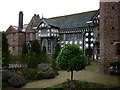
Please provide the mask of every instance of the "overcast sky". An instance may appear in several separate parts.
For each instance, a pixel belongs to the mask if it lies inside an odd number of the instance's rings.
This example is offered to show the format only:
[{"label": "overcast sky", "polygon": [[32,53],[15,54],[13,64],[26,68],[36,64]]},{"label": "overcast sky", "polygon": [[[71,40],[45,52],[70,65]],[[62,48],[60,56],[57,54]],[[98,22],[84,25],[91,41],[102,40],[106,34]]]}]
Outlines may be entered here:
[{"label": "overcast sky", "polygon": [[46,18],[54,17],[59,16],[67,15],[72,14],[84,12],[88,11],[95,10],[99,9],[99,0],[0,0],[0,31],[4,31],[11,25],[19,26],[18,25],[18,17],[19,11],[23,11],[24,15],[24,22],[22,23],[27,24],[29,23],[31,19],[34,14],[39,14],[41,18],[43,12],[43,17]]}]

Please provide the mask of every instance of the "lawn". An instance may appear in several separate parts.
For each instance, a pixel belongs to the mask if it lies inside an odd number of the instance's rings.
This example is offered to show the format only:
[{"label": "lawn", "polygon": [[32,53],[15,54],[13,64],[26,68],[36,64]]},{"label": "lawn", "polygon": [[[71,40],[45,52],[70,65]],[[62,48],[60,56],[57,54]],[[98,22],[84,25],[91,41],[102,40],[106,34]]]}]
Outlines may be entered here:
[{"label": "lawn", "polygon": [[[113,86],[109,84],[110,85],[101,84],[90,82],[82,81],[78,80],[74,80],[72,86],[72,88],[82,89],[86,89],[93,88],[98,89],[102,88],[105,89],[103,88],[108,89],[114,88],[114,89],[119,87],[115,86]],[[66,82],[53,86],[47,88],[49,89],[62,88],[68,89],[69,87],[70,89],[70,81],[66,81]]]}]

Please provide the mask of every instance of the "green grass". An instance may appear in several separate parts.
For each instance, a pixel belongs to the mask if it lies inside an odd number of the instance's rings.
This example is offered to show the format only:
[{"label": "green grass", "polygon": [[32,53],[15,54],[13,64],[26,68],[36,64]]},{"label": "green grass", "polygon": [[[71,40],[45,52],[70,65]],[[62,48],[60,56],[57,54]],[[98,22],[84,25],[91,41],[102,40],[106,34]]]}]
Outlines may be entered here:
[{"label": "green grass", "polygon": [[[97,88],[95,89],[100,88],[107,88],[105,89],[118,88],[115,86],[113,86],[109,84],[107,85],[95,83],[91,82],[81,81],[75,81],[74,79],[72,86],[72,88],[76,88],[80,89],[89,88],[87,89],[92,88]],[[51,89],[60,88],[70,88],[70,81],[68,81],[64,82],[64,83],[53,86],[49,87],[47,88],[51,90]]]},{"label": "green grass", "polygon": [[64,88],[65,86],[65,84],[60,84],[58,85],[53,86],[51,87],[47,87],[50,88]]}]

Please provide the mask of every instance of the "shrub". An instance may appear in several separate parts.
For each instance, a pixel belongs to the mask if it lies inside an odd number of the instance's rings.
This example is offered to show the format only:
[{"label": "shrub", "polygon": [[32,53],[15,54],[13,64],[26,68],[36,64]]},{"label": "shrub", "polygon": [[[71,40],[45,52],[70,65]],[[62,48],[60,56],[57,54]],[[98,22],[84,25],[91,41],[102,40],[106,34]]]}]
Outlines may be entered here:
[{"label": "shrub", "polygon": [[3,70],[2,73],[2,78],[3,86],[2,84],[3,87],[7,86],[18,87],[23,87],[21,86],[25,85],[26,81],[24,77],[21,76],[16,74],[16,73],[11,72],[7,70]]},{"label": "shrub", "polygon": [[119,75],[120,77],[120,61],[113,61],[115,62],[110,62],[110,74],[115,75]]},{"label": "shrub", "polygon": [[120,61],[116,61],[114,62],[110,62],[110,66],[116,67],[114,66],[120,67]]},{"label": "shrub", "polygon": [[37,79],[36,76],[37,78],[37,73],[36,69],[31,68],[27,68],[25,69],[24,69],[20,72],[22,72],[22,76],[24,76],[26,80],[29,80],[27,81],[32,80],[36,80]]},{"label": "shrub", "polygon": [[9,71],[5,70],[3,70],[2,73],[2,87],[6,87],[9,86],[8,80],[12,77],[13,73]]},{"label": "shrub", "polygon": [[12,76],[8,81],[9,85],[13,87],[19,88],[25,85],[26,83],[26,82],[25,78],[19,75],[16,74]]},{"label": "shrub", "polygon": [[19,54],[17,55],[10,55],[10,62],[17,62],[21,61],[21,55]]},{"label": "shrub", "polygon": [[32,52],[36,54],[40,54],[41,52],[41,46],[38,40],[33,40],[31,43],[30,53],[31,52]]},{"label": "shrub", "polygon": [[53,64],[55,64],[56,59],[58,56],[61,49],[61,47],[59,43],[58,42],[55,46],[55,51],[53,55]]},{"label": "shrub", "polygon": [[27,46],[26,42],[24,42],[22,50],[22,54],[24,55],[28,54],[28,44]]},{"label": "shrub", "polygon": [[3,70],[2,73],[2,79],[5,83],[6,82],[16,73],[13,73],[7,70]]},{"label": "shrub", "polygon": [[48,60],[48,58],[46,48],[44,45],[42,48],[41,57],[40,56],[41,60],[40,64],[42,61],[42,63],[46,63]]},{"label": "shrub", "polygon": [[44,63],[40,64],[39,64],[37,68],[38,72],[38,79],[43,79],[54,78],[55,76],[55,72],[52,67],[48,64],[42,64]]},{"label": "shrub", "polygon": [[31,53],[28,54],[27,63],[26,63],[29,69],[30,68],[36,68],[37,66],[40,62],[40,56],[37,54],[31,52]]},{"label": "shrub", "polygon": [[[41,51],[41,46],[38,40],[33,40],[31,43],[31,47],[28,54],[27,53],[25,50],[26,54],[25,57],[28,57],[26,58],[23,57],[23,62],[25,58],[26,59],[25,62],[29,68],[36,68],[36,66],[40,63]],[[24,56],[24,55],[23,54],[23,56]]]},{"label": "shrub", "polygon": [[3,31],[2,36],[2,67],[7,68],[10,60],[8,59],[10,58],[9,47],[8,40],[6,35]]}]

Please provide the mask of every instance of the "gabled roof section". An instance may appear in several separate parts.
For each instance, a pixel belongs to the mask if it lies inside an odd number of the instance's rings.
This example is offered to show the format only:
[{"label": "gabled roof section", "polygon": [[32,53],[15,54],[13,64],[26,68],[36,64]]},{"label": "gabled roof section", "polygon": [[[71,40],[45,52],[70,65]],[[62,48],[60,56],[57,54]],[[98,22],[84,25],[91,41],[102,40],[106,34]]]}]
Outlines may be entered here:
[{"label": "gabled roof section", "polygon": [[39,25],[43,22],[47,23],[47,25],[52,26],[59,28],[59,24],[56,20],[44,18],[41,18],[39,24],[37,25]]},{"label": "gabled roof section", "polygon": [[12,33],[19,32],[17,29],[19,28],[16,26],[10,25],[6,32],[7,33]]},{"label": "gabled roof section", "polygon": [[79,28],[86,27],[89,25],[85,22],[92,20],[92,19],[98,12],[98,10],[94,10],[94,11],[85,12],[76,14],[69,15],[57,17],[50,18],[50,20],[57,21],[55,22],[59,22],[59,26],[61,30],[62,29],[69,28],[67,29],[72,28]]},{"label": "gabled roof section", "polygon": [[100,16],[100,8],[97,13],[96,13],[92,19],[93,21],[99,14]]},{"label": "gabled roof section", "polygon": [[6,33],[19,33],[17,32],[23,33],[24,31],[25,28],[26,30],[26,26],[28,24],[23,25],[23,27],[22,31],[19,31],[17,26],[10,25],[8,29],[7,28]]}]

